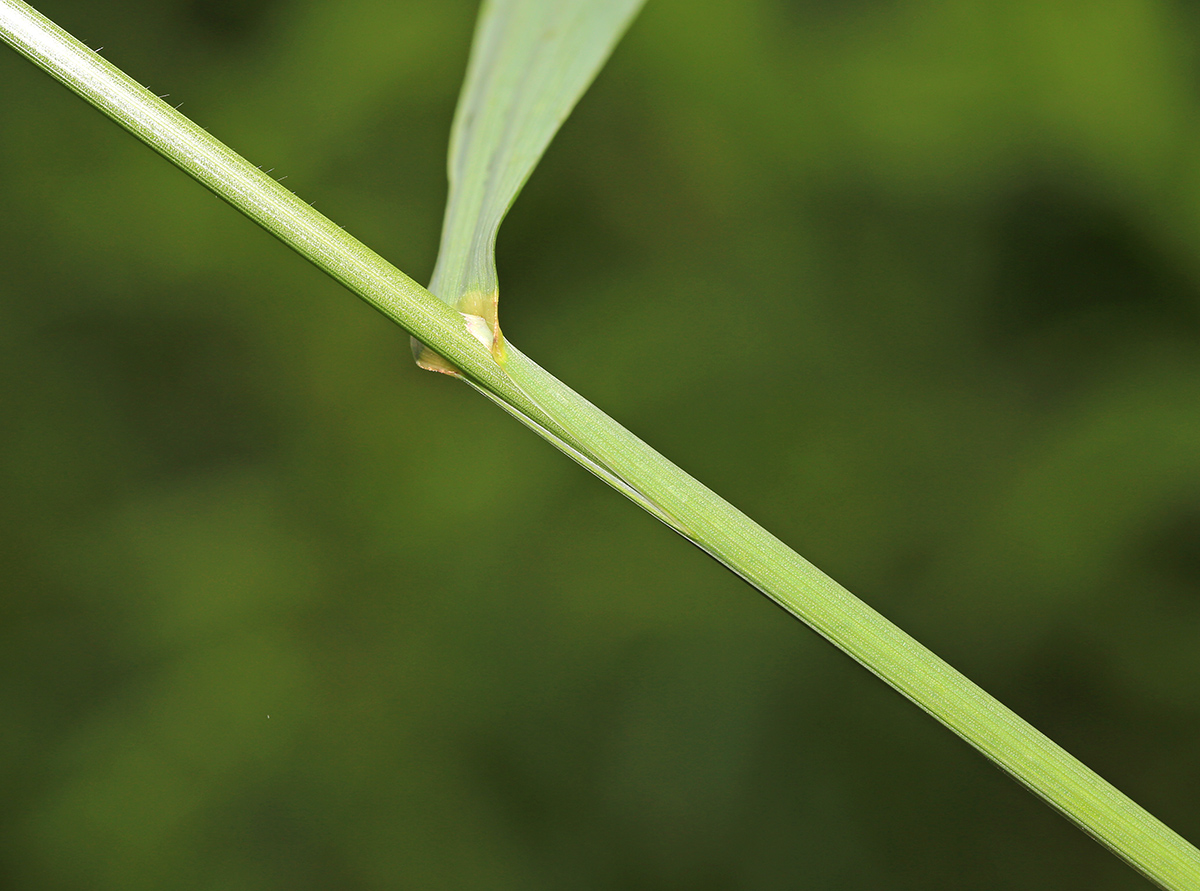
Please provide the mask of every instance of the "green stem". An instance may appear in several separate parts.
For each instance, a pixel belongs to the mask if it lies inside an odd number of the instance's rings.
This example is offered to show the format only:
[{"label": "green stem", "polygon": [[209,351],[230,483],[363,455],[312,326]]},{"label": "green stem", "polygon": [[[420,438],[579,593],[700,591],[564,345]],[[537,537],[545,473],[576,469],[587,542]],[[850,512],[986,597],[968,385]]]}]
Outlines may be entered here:
[{"label": "green stem", "polygon": [[20,0],[0,0],[0,38],[457,366],[469,382],[588,468],[737,573],[960,736],[1056,809],[1163,888],[1192,891],[1200,888],[1200,851],[915,640],[888,621],[713,492],[706,488],[509,345],[501,363],[471,331],[462,316],[283,187]]}]

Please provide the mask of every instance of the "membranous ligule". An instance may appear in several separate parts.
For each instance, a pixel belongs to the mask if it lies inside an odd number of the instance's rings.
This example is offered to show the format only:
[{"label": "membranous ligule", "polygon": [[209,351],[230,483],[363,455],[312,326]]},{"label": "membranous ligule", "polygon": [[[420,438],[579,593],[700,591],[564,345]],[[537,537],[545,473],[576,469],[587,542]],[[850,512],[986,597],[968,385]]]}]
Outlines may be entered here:
[{"label": "membranous ligule", "polygon": [[[474,292],[466,294],[457,304],[467,330],[490,351],[497,363],[503,365],[505,358],[504,340],[498,322],[498,292],[494,291],[489,294]],[[416,362],[422,369],[458,376],[462,375],[459,369],[445,358],[413,337],[412,346]]]}]

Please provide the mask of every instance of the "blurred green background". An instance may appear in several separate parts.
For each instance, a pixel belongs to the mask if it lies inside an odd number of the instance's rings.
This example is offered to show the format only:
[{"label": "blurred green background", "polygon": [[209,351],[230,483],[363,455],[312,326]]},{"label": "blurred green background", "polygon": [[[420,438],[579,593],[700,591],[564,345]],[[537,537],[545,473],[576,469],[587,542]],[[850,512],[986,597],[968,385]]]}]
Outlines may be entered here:
[{"label": "blurred green background", "polygon": [[[1144,881],[834,649],[460,384],[413,368],[404,334],[6,48],[0,70],[0,887],[16,889],[1138,889]],[[971,676],[1194,842],[1200,834],[1200,7],[1180,0],[792,0],[652,1],[539,167],[500,234],[501,321],[513,342]],[[39,8],[371,245],[422,282],[432,271],[445,192],[444,149],[476,11],[473,1],[45,0]]]}]

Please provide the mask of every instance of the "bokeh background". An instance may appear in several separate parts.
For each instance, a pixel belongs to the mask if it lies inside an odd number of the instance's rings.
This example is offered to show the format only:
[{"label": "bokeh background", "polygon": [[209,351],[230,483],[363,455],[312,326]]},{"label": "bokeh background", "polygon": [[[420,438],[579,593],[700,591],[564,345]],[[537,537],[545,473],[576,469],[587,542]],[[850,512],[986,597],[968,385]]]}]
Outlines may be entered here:
[{"label": "bokeh background", "polygon": [[[46,889],[1137,889],[1144,881],[839,652],[460,384],[413,368],[406,335],[5,48],[0,77],[0,887]],[[1200,825],[1200,6],[1180,0],[718,0],[652,0],[539,167],[500,233],[501,321],[520,347],[971,676],[1195,842]],[[433,267],[445,190],[443,154],[476,11],[470,0],[44,0],[39,7],[421,281]]]}]

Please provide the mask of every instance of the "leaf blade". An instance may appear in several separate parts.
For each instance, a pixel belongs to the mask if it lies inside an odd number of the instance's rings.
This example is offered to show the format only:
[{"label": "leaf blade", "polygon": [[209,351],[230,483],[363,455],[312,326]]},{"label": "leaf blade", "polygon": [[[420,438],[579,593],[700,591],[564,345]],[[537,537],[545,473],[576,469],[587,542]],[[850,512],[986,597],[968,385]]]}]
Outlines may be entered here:
[{"label": "leaf blade", "polygon": [[503,346],[497,319],[498,285],[494,254],[497,233],[503,218],[564,120],[603,65],[645,0],[485,0],[479,17],[465,79],[452,127],[448,166],[450,185],[437,263],[428,290],[461,312],[485,319],[493,337],[493,352],[500,358]]}]

